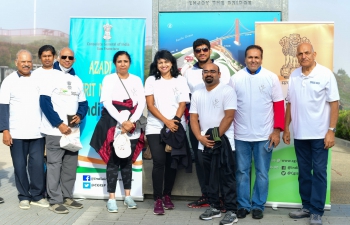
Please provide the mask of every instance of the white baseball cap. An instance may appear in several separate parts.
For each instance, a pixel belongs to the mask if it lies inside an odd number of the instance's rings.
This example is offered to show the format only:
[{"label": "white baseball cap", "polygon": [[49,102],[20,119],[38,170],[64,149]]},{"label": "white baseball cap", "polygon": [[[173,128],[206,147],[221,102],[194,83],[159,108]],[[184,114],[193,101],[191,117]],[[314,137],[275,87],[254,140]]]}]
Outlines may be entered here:
[{"label": "white baseball cap", "polygon": [[119,134],[114,140],[113,145],[116,155],[120,158],[126,158],[130,156],[131,154],[131,144],[129,139],[126,133],[122,134]]}]

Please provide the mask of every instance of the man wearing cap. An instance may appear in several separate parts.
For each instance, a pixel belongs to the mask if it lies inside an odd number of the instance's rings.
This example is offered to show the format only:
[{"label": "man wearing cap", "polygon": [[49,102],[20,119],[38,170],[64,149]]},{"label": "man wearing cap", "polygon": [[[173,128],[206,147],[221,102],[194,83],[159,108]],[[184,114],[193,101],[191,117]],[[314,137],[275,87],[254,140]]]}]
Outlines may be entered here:
[{"label": "man wearing cap", "polygon": [[[49,207],[49,203],[42,197],[45,191],[44,178],[44,150],[45,140],[40,132],[41,114],[39,103],[39,80],[31,75],[32,63],[32,56],[30,52],[26,50],[21,50],[17,53],[15,63],[18,69],[3,80],[0,90],[0,132],[3,132],[3,143],[10,147],[11,155],[14,168],[15,181],[19,200],[19,207],[22,209],[29,209],[31,204],[43,207]],[[1,198],[0,202],[4,202]]]},{"label": "man wearing cap", "polygon": [[294,145],[298,163],[299,173],[299,191],[302,202],[302,209],[289,213],[290,218],[299,218],[310,217],[310,225],[318,225],[322,224],[322,217],[324,210],[327,186],[327,177],[328,149],[334,146],[337,120],[338,120],[339,94],[336,80],[332,71],[325,67],[319,64],[315,61],[316,55],[312,45],[308,43],[302,43],[297,48],[297,52],[296,56],[301,67],[294,70],[290,76],[289,84],[285,122],[285,130],[283,136],[283,140],[286,144],[290,144],[290,135],[289,126],[291,122],[293,126]]},{"label": "man wearing cap", "polygon": [[[73,189],[76,177],[76,173],[78,153],[67,150],[60,147],[60,140],[62,135],[69,135],[72,131],[71,127],[79,124],[86,114],[88,110],[88,105],[85,96],[81,79],[76,75],[72,66],[75,60],[73,51],[68,48],[63,48],[60,52],[59,61],[54,69],[55,73],[50,74],[47,80],[41,89],[40,94],[40,106],[43,112],[41,127],[41,132],[46,134],[47,162],[47,192],[50,197],[50,211],[61,214],[70,212],[65,206],[79,209],[84,206],[73,199]],[[68,116],[72,117],[72,121],[68,124]]]},{"label": "man wearing cap", "polygon": [[219,187],[220,179],[225,178],[222,183],[225,199],[224,205],[227,210],[225,217],[221,220],[220,225],[231,224],[238,221],[234,212],[236,209],[234,172],[235,172],[235,157],[233,153],[235,149],[233,137],[234,136],[233,121],[235,111],[237,108],[237,100],[235,92],[230,86],[220,83],[220,70],[218,66],[212,63],[204,65],[202,72],[205,87],[197,90],[192,95],[190,112],[192,124],[192,129],[193,133],[199,142],[198,149],[198,158],[204,171],[205,183],[207,187],[208,198],[210,206],[199,218],[203,220],[210,220],[213,218],[221,217],[219,194]]},{"label": "man wearing cap", "polygon": [[[198,89],[204,88],[205,84],[202,77],[202,69],[204,65],[212,63],[217,63],[213,60],[209,58],[212,52],[210,43],[207,39],[199,38],[193,42],[193,51],[195,58],[196,56],[197,62],[193,66],[185,71],[184,76],[187,80],[188,85],[192,94]],[[197,176],[198,180],[201,190],[202,196],[197,200],[189,203],[187,207],[196,208],[205,207],[209,206],[208,203],[208,198],[205,184],[204,183],[204,173],[202,169],[198,160],[198,141],[193,134],[191,127],[191,120],[188,124],[189,128],[189,137],[194,156],[195,163]],[[228,68],[219,63],[215,65],[219,66],[221,74],[220,79],[220,84],[228,84],[230,81],[230,73]],[[190,109],[190,104],[187,104],[187,109]],[[187,111],[186,109],[185,115]]]},{"label": "man wearing cap", "polygon": [[[246,67],[239,71],[231,78],[233,87],[237,95],[237,109],[234,120],[235,133],[234,135],[236,151],[237,169],[236,173],[237,189],[237,201],[238,205],[237,218],[245,218],[252,210],[252,216],[255,220],[263,218],[264,205],[267,201],[269,180],[268,175],[272,154],[273,147],[277,147],[280,141],[280,132],[284,130],[284,99],[280,83],[277,75],[266,69],[261,66],[263,57],[263,49],[257,45],[251,45],[246,48],[245,55],[245,61]],[[250,197],[250,177],[252,158],[254,158],[254,162],[256,173],[252,197]]]}]

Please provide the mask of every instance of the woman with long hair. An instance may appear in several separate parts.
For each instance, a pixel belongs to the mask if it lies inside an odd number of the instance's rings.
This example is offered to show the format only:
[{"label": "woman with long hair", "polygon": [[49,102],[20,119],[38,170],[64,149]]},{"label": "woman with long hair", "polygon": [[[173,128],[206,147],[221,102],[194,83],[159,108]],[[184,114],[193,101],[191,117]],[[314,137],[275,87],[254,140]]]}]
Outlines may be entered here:
[{"label": "woman with long hair", "polygon": [[[124,186],[125,196],[124,204],[129,208],[137,208],[136,202],[130,197],[132,174],[132,157],[137,145],[139,139],[143,137],[141,130],[135,127],[135,123],[142,115],[145,105],[145,99],[144,90],[141,79],[137,76],[129,73],[129,69],[131,62],[131,58],[128,52],[124,51],[117,51],[112,59],[116,67],[116,73],[105,76],[102,82],[102,87],[100,101],[104,107],[101,118],[97,124],[93,135],[90,144],[107,164],[107,170],[106,174],[107,180],[107,190],[109,193],[109,199],[107,203],[107,210],[110,212],[118,212],[118,209],[115,198],[116,185],[118,180],[118,171],[120,170]],[[127,133],[129,139],[131,144],[131,155],[125,158],[117,156],[113,144],[113,137],[115,132],[123,134]]]},{"label": "woman with long hair", "polygon": [[150,67],[150,74],[145,84],[145,91],[148,114],[146,130],[146,135],[152,155],[153,161],[152,180],[153,184],[154,206],[154,215],[164,214],[164,209],[173,209],[174,205],[170,198],[176,175],[176,169],[171,168],[171,153],[165,151],[165,143],[161,142],[160,133],[164,125],[172,132],[176,132],[179,127],[179,122],[186,128],[186,123],[183,114],[186,107],[186,103],[190,102],[189,95],[190,92],[185,78],[179,75],[176,60],[172,54],[166,50],[161,50],[156,53],[153,61]]}]

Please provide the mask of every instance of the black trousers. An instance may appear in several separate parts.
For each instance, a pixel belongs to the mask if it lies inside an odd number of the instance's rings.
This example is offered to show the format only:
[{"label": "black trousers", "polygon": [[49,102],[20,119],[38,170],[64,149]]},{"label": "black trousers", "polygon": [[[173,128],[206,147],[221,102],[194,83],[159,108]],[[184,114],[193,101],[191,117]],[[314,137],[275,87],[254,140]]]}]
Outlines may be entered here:
[{"label": "black trousers", "polygon": [[[172,158],[170,153],[165,152],[165,144],[160,142],[160,134],[149,134],[151,135],[146,135],[150,148],[152,156],[153,162],[152,178],[153,188],[153,192],[154,200],[161,198],[165,195],[171,195],[172,188],[173,188],[176,176],[177,170],[171,168],[171,164]],[[164,189],[163,187],[164,184]]]},{"label": "black trousers", "polygon": [[16,187],[18,191],[18,197],[20,201],[24,200],[33,201],[38,201],[42,199],[45,190],[44,175],[44,154],[45,138],[39,138],[37,139],[13,139],[13,143],[10,148],[14,171]]},{"label": "black trousers", "polygon": [[[219,200],[220,184],[221,186],[221,193],[225,198],[224,205],[226,210],[231,211],[237,211],[237,199],[236,184],[235,173],[236,169],[236,165],[234,165],[233,172],[229,174],[226,174],[224,168],[218,168],[218,166],[214,167],[212,165],[213,154],[206,152],[208,151],[203,151],[199,150],[198,153],[199,162],[201,163],[204,170],[205,181],[206,189],[207,190],[209,203],[215,208],[220,209],[220,198]],[[235,161],[235,151],[232,151],[233,157]]]},{"label": "black trousers", "polygon": [[124,189],[131,189],[132,173],[132,157],[136,147],[138,140],[139,139],[133,139],[135,140],[130,140],[131,144],[131,149],[132,151],[130,156],[126,158],[119,158],[116,154],[113,145],[113,143],[111,143],[111,152],[109,160],[107,164],[107,169],[106,173],[107,177],[107,192],[110,193],[115,193],[118,177],[119,168],[120,168]]},{"label": "black trousers", "polygon": [[189,137],[192,149],[194,153],[194,157],[195,161],[196,172],[198,180],[201,190],[202,195],[203,195],[207,196],[207,192],[206,188],[205,181],[204,171],[200,162],[199,163],[198,155],[198,151],[202,151],[200,150],[198,150],[198,141],[194,135],[191,128],[190,122],[188,123],[189,133]]}]

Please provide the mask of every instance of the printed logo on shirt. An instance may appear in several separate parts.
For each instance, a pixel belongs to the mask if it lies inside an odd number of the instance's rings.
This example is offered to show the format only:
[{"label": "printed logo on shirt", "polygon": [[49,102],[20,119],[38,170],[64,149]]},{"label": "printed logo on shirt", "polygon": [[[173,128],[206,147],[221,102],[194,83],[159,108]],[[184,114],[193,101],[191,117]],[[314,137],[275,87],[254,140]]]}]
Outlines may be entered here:
[{"label": "printed logo on shirt", "polygon": [[173,87],[174,96],[178,96],[180,93],[180,91],[175,87],[174,89]]},{"label": "printed logo on shirt", "polygon": [[216,108],[220,108],[219,105],[219,101],[220,100],[217,99],[213,100],[213,107]]},{"label": "printed logo on shirt", "polygon": [[310,81],[311,84],[320,84],[320,82]]},{"label": "printed logo on shirt", "polygon": [[263,85],[262,84],[259,88],[260,92],[263,93],[266,87]]},{"label": "printed logo on shirt", "polygon": [[69,90],[64,88],[60,88],[59,91],[59,95],[63,95],[67,96],[71,95],[71,91],[69,91]]},{"label": "printed logo on shirt", "polygon": [[137,96],[137,91],[134,87],[131,91],[133,96]]}]

